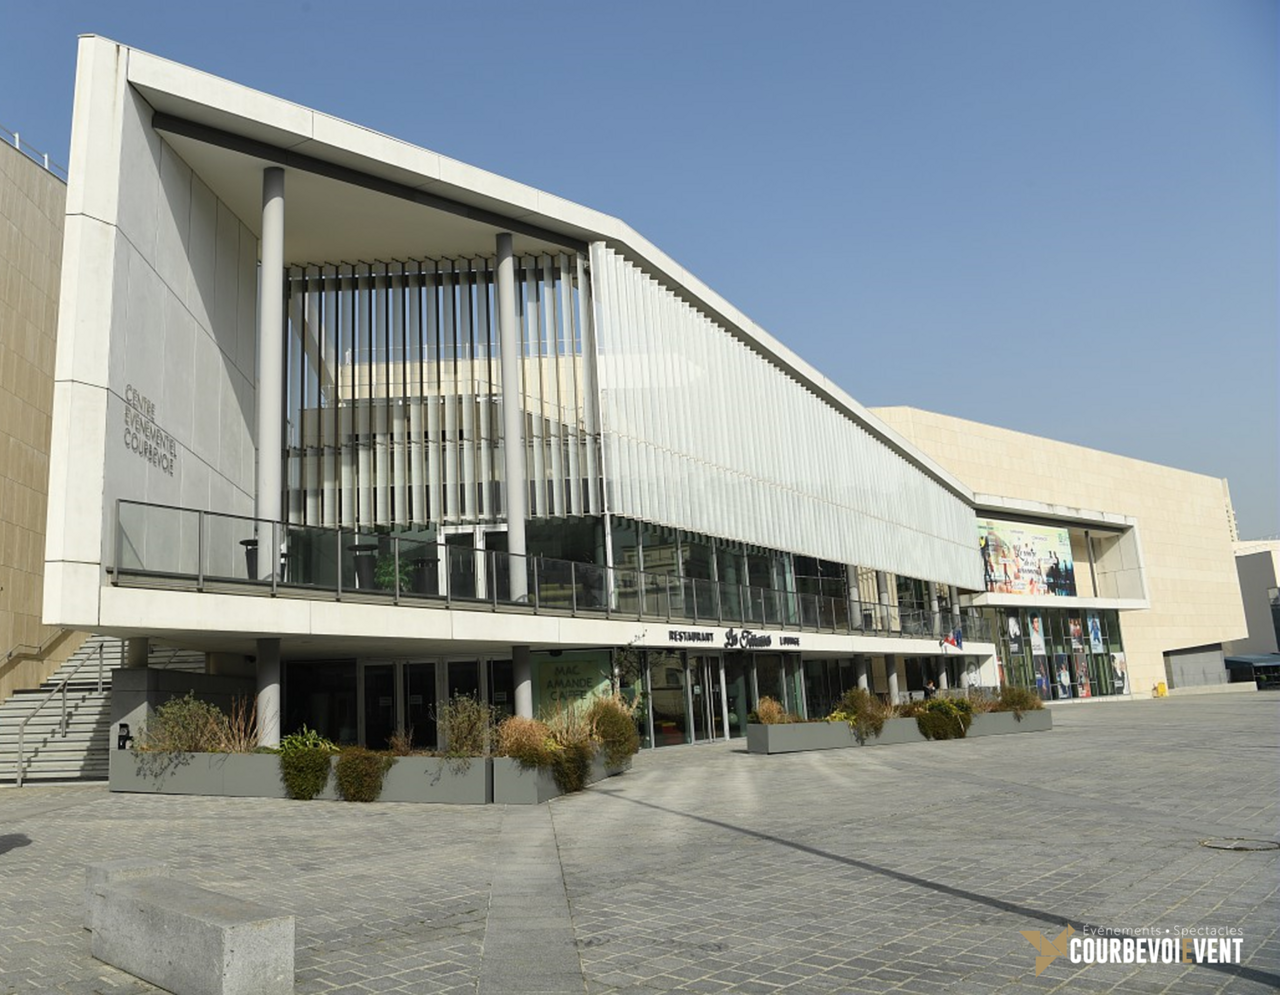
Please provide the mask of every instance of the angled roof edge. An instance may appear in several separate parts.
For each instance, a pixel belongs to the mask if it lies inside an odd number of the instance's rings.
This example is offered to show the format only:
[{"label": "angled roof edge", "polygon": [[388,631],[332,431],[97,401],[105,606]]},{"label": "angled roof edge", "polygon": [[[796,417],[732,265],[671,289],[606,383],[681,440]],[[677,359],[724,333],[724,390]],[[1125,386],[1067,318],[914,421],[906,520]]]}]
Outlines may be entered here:
[{"label": "angled roof edge", "polygon": [[159,112],[292,151],[545,228],[586,242],[602,241],[665,285],[721,322],[728,331],[862,427],[911,464],[970,505],[975,501],[970,488],[704,283],[620,219],[376,131],[94,34],[80,37],[126,50],[127,81]]}]

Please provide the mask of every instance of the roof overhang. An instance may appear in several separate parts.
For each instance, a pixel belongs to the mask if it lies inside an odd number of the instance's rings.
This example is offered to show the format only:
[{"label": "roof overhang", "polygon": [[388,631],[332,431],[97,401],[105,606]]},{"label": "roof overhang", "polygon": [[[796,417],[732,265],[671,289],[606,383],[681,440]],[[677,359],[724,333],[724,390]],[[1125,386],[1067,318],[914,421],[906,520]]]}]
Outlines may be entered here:
[{"label": "roof overhang", "polygon": [[966,503],[973,504],[972,490],[638,233],[616,218],[375,131],[138,50],[125,48],[128,82],[156,113],[153,123],[178,153],[253,232],[260,229],[263,167],[291,165],[286,192],[286,261],[298,263],[338,263],[433,257],[490,256],[497,232],[512,231],[517,254],[559,252],[576,245],[599,241],[609,246],[672,291],[716,320],[730,333]]}]

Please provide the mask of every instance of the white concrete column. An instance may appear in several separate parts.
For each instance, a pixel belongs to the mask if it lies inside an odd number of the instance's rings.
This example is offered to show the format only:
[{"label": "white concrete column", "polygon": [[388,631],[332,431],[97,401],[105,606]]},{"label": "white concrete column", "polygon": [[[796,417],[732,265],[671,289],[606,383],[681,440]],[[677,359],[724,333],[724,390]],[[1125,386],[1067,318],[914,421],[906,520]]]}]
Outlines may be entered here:
[{"label": "white concrete column", "polygon": [[949,683],[947,673],[947,667],[945,658],[938,662],[936,669],[937,673],[937,688],[940,690],[948,689]]},{"label": "white concrete column", "polygon": [[281,734],[281,687],[280,639],[276,638],[257,639],[256,676],[257,680],[257,715],[259,731],[259,742],[261,746],[273,747],[279,745]]},{"label": "white concrete column", "polygon": [[940,615],[940,604],[938,594],[938,585],[930,580],[928,586],[930,594],[930,602],[932,617],[931,625],[933,634],[935,638],[942,634],[942,628],[943,624]]},{"label": "white concrete column", "polygon": [[869,690],[869,664],[865,656],[858,656],[855,661],[856,673],[857,687],[864,690]]},{"label": "white concrete column", "polygon": [[515,702],[515,715],[528,718],[533,718],[532,671],[529,646],[512,646],[512,653]]},{"label": "white concrete column", "polygon": [[524,600],[528,593],[526,554],[527,478],[525,466],[524,417],[521,382],[522,354],[521,338],[516,309],[515,261],[511,233],[502,233],[497,236],[496,292],[498,309],[501,382],[502,390],[505,487],[504,503],[508,527],[508,550],[511,555],[510,585],[512,601]]},{"label": "white concrete column", "polygon": [[888,683],[890,703],[897,704],[899,700],[899,684],[897,666],[897,658],[892,655],[886,655],[885,659],[886,675]]},{"label": "white concrete column", "polygon": [[957,590],[954,585],[949,587],[949,594],[953,620],[955,625],[959,625],[961,618],[961,610],[959,602]]},{"label": "white concrete column", "polygon": [[150,640],[146,637],[134,637],[128,639],[126,643],[126,650],[122,664],[125,668],[139,669],[148,667],[150,651]]},{"label": "white concrete column", "polygon": [[[256,404],[257,485],[254,516],[271,522],[281,520],[284,397],[284,171],[281,167],[269,167],[263,171],[263,199],[258,326]],[[270,576],[276,551],[264,549],[270,542],[270,536],[259,535],[258,572],[260,576]]]},{"label": "white concrete column", "polygon": [[882,631],[891,631],[891,606],[887,575],[885,571],[875,571],[876,583],[878,598],[881,608]]}]

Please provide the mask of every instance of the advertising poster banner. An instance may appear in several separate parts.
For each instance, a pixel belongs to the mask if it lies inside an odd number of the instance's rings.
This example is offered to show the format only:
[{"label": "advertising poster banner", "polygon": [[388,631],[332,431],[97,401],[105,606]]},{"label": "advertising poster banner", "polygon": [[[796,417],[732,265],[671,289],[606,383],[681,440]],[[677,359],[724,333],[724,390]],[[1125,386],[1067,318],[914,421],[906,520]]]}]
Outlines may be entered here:
[{"label": "advertising poster banner", "polygon": [[986,519],[978,519],[979,544],[984,566],[984,581],[987,592],[1028,596],[1076,596],[1076,587],[1068,529]]},{"label": "advertising poster banner", "polygon": [[1076,652],[1083,650],[1084,645],[1083,641],[1084,637],[1082,621],[1079,617],[1070,617],[1068,621],[1071,645],[1072,650]]},{"label": "advertising poster banner", "polygon": [[1099,615],[1095,612],[1091,612],[1087,614],[1088,623],[1089,639],[1091,652],[1098,655],[1104,651],[1104,647],[1101,630]]},{"label": "advertising poster banner", "polygon": [[1084,698],[1092,696],[1092,687],[1089,675],[1087,656],[1082,652],[1074,653],[1073,663],[1078,696]]},{"label": "advertising poster banner", "polygon": [[1050,698],[1050,685],[1047,656],[1037,655],[1033,657],[1033,667],[1035,675],[1036,688],[1041,698],[1046,699]]},{"label": "advertising poster banner", "polygon": [[1007,624],[1009,648],[1011,655],[1018,655],[1022,654],[1022,635],[1020,622],[1017,616],[1012,615],[1007,618]]},{"label": "advertising poster banner", "polygon": [[1067,699],[1072,697],[1072,686],[1073,682],[1067,654],[1055,654],[1055,666],[1054,677],[1056,681],[1055,696],[1060,699]]},{"label": "advertising poster banner", "polygon": [[1126,695],[1130,693],[1129,679],[1127,669],[1126,653],[1122,651],[1112,654],[1113,681],[1115,689],[1114,693]]},{"label": "advertising poster banner", "polygon": [[1037,612],[1032,612],[1028,614],[1030,631],[1029,636],[1033,655],[1042,656],[1047,654],[1043,629],[1043,622],[1041,614]]}]

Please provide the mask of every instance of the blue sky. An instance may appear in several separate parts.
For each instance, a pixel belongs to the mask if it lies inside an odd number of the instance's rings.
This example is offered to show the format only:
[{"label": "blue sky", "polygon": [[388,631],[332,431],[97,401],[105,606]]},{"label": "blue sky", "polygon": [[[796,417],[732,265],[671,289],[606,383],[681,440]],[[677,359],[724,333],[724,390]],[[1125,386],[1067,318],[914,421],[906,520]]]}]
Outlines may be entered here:
[{"label": "blue sky", "polygon": [[0,62],[0,123],[66,162],[77,33],[95,32],[369,126],[622,217],[867,405],[907,404],[1229,478],[1243,537],[1280,533],[1278,483],[1277,4],[1269,0],[970,0],[872,0],[760,2],[528,3],[358,5],[328,2],[4,3],[5,55]]}]

